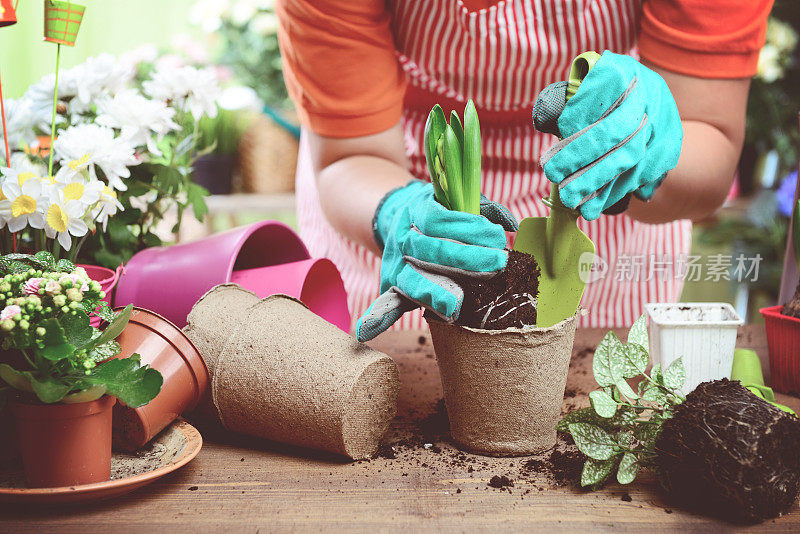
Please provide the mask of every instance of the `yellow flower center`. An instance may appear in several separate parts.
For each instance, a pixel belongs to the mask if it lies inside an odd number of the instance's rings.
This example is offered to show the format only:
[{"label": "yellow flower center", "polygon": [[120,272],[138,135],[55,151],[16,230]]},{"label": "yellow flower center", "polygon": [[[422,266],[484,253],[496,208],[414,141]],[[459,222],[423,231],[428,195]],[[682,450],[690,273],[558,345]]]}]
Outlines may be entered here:
[{"label": "yellow flower center", "polygon": [[23,172],[18,174],[18,182],[21,187],[27,180],[28,180],[33,177],[34,177],[34,173],[29,171],[27,172]]},{"label": "yellow flower center", "polygon": [[117,195],[115,191],[109,187],[105,186],[102,191],[102,195],[109,196],[116,199]]},{"label": "yellow flower center", "polygon": [[49,176],[42,179],[50,184],[54,184],[56,183],[55,178],[54,176]]},{"label": "yellow flower center", "polygon": [[78,183],[71,183],[65,186],[64,191],[65,200],[75,200],[80,199],[83,195],[85,187],[84,184]]},{"label": "yellow flower center", "polygon": [[81,158],[77,160],[69,161],[68,165],[72,170],[76,170],[78,167],[82,166],[87,163],[90,157],[90,153],[87,153]]},{"label": "yellow flower center", "polygon": [[63,232],[67,230],[68,220],[68,216],[60,206],[55,204],[50,206],[47,213],[47,222],[49,226],[58,232]]},{"label": "yellow flower center", "polygon": [[37,205],[36,201],[31,196],[25,195],[20,195],[12,204],[12,216],[16,218],[22,215],[26,215],[35,212]]}]

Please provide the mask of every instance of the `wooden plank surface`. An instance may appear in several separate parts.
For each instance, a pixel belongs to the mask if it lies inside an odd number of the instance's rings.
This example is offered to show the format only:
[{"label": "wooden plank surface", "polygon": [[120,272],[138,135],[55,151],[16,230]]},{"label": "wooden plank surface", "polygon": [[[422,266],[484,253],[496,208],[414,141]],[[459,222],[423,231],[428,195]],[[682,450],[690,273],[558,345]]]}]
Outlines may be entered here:
[{"label": "wooden plank surface", "polygon": [[[322,531],[489,532],[556,530],[625,532],[737,530],[742,528],[682,511],[667,503],[653,478],[643,477],[625,488],[614,483],[594,494],[571,487],[555,486],[543,473],[524,468],[529,458],[495,459],[460,453],[442,436],[431,436],[428,427],[442,392],[430,340],[426,332],[389,332],[371,344],[393,356],[400,367],[402,384],[398,417],[385,441],[383,457],[364,462],[348,463],[327,455],[240,437],[207,441],[198,457],[180,471],[134,493],[108,502],[51,509],[0,506],[0,532],[50,531],[69,532],[185,531],[204,532],[313,532]],[[591,371],[591,350],[605,332],[598,330],[578,331],[563,409],[588,405],[587,393],[594,387]],[[796,505],[788,515],[752,528],[762,530],[800,532],[800,511]],[[766,355],[764,332],[762,327],[746,326],[740,332],[739,343]],[[493,475],[505,475],[515,481],[506,491],[487,486]],[[800,410],[800,399],[780,395],[780,401]],[[395,459],[386,454],[395,445]]]}]

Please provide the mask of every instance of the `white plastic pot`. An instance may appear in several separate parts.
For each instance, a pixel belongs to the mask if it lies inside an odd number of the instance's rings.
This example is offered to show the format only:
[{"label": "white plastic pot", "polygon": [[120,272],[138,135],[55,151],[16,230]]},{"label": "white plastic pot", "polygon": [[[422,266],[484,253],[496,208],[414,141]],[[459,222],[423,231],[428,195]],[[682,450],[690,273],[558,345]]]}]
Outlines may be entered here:
[{"label": "white plastic pot", "polygon": [[687,374],[682,390],[686,395],[702,382],[724,378],[730,378],[738,327],[743,324],[743,319],[739,317],[731,305],[727,303],[647,303],[646,308],[649,318],[649,334],[650,352],[653,363],[660,363],[663,369],[681,357]]}]

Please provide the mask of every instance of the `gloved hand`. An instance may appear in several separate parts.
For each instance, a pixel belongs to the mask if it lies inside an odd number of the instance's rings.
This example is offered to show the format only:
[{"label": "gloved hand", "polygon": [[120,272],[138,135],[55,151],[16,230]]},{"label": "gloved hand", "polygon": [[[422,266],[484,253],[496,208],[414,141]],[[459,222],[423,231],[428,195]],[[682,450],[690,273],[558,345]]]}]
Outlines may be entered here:
[{"label": "gloved hand", "polygon": [[564,105],[565,82],[554,83],[542,92],[534,109],[534,122],[541,131],[539,123],[557,122],[557,132],[563,139],[545,152],[540,159],[546,178],[559,186],[560,198],[564,206],[579,210],[585,219],[592,220],[632,192],[643,201],[650,199],[668,171],[677,165],[683,134],[677,107],[669,89],[662,77],[630,57],[605,51],[584,79],[574,96]]},{"label": "gloved hand", "polygon": [[376,211],[374,228],[378,244],[385,243],[381,267],[381,294],[357,322],[356,335],[359,341],[370,340],[387,329],[405,313],[422,305],[449,323],[458,319],[465,293],[458,281],[467,278],[489,279],[507,266],[506,231],[516,231],[518,226],[512,214],[503,206],[482,197],[480,208],[482,216],[446,209],[435,200],[432,184],[415,181],[389,193]]}]

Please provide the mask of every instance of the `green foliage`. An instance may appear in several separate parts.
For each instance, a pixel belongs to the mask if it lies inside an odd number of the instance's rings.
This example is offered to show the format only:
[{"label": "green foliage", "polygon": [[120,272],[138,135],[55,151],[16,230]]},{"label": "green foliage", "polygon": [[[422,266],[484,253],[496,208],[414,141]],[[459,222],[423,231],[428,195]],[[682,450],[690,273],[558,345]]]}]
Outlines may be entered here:
[{"label": "green foliage", "polygon": [[[640,468],[650,465],[655,455],[655,445],[662,423],[672,417],[673,409],[685,399],[679,391],[685,379],[685,371],[681,359],[675,360],[663,371],[657,363],[649,374],[645,372],[649,362],[647,329],[644,315],[632,325],[625,344],[612,331],[606,335],[596,349],[593,361],[593,370],[596,381],[601,388],[590,393],[591,407],[573,411],[561,419],[556,428],[571,434],[577,447],[587,458],[581,477],[581,485],[596,488],[604,484],[616,469],[618,483],[627,484],[634,480]],[[635,392],[627,380],[641,378]]]},{"label": "green foliage", "polygon": [[[19,396],[44,403],[89,401],[107,393],[115,396],[129,406],[135,407],[149,402],[160,390],[162,377],[159,372],[141,364],[138,355],[123,359],[114,359],[120,352],[120,345],[115,340],[122,332],[131,317],[132,305],[115,315],[102,300],[103,294],[98,283],[90,280],[80,267],[69,272],[43,271],[30,267],[23,273],[6,274],[0,281],[0,306],[4,318],[0,323],[0,338],[4,351],[0,357],[0,395],[4,403],[8,388],[15,390]],[[32,265],[53,264],[54,260],[37,254],[35,258],[8,257],[0,258],[0,265],[12,265],[16,262],[28,262]],[[95,313],[109,323],[103,332],[90,325],[90,315]]]},{"label": "green foliage", "polygon": [[436,200],[448,209],[475,214],[480,214],[481,176],[481,152],[480,129],[474,104],[470,99],[465,109],[465,120],[463,125],[457,113],[452,110],[449,125],[443,111],[438,104],[433,107],[427,120],[424,133],[424,145],[427,164],[433,186]]}]

